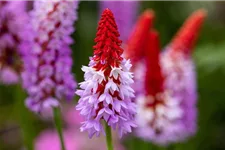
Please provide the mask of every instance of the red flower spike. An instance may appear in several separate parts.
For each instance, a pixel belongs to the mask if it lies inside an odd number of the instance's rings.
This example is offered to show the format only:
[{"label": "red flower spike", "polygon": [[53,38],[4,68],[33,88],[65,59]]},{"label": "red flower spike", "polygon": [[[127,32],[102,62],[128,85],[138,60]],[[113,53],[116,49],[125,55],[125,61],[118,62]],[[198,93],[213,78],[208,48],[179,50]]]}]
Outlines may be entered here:
[{"label": "red flower spike", "polygon": [[102,125],[102,121],[106,122],[108,126],[118,130],[120,136],[121,138],[123,134],[131,132],[131,128],[136,127],[134,119],[136,112],[136,106],[133,100],[134,96],[134,90],[130,87],[133,82],[133,74],[129,71],[131,66],[130,61],[125,59],[121,56],[123,52],[123,48],[120,48],[121,44],[121,40],[118,39],[119,35],[116,23],[114,17],[112,13],[109,9],[103,11],[97,30],[97,34],[95,40],[96,44],[94,47],[94,56],[92,57],[88,66],[83,66],[81,70],[85,72],[84,77],[85,81],[80,83],[81,89],[75,93],[80,96],[78,104],[76,108],[79,110],[81,115],[85,117],[85,120],[82,124],[81,131],[87,130],[89,134],[89,137],[92,137],[95,133],[98,137],[101,133],[105,133]]},{"label": "red flower spike", "polygon": [[[111,69],[111,67],[118,67],[122,58],[121,56],[123,52],[123,49],[119,46],[121,46],[122,41],[117,38],[120,36],[118,30],[115,20],[115,19],[112,12],[108,8],[103,11],[103,12],[100,20],[98,24],[97,32],[95,40],[96,44],[97,45],[93,46],[94,50],[94,55],[93,59],[96,63],[94,67],[97,70],[101,70],[110,69],[106,71],[104,71],[110,73]],[[109,74],[105,75],[108,76],[109,76]]]},{"label": "red flower spike", "polygon": [[185,52],[187,54],[189,54],[193,48],[198,36],[200,30],[204,20],[206,16],[206,12],[204,9],[200,9],[200,10],[195,11],[192,15],[188,17],[188,18],[182,26],[178,32],[173,39],[169,47],[176,51],[180,51],[181,50]]},{"label": "red flower spike", "polygon": [[150,10],[146,10],[139,18],[134,28],[132,33],[127,42],[126,48],[125,55],[127,58],[131,59],[131,62],[134,62],[138,60],[143,56],[143,52],[144,46],[146,42],[148,35],[149,31],[152,26],[154,18],[154,12]]},{"label": "red flower spike", "polygon": [[147,71],[146,72],[145,83],[146,95],[149,95],[156,96],[157,93],[159,93],[163,92],[163,85],[164,79],[162,75],[161,70],[159,59],[160,49],[160,45],[158,32],[154,30],[153,30],[149,32],[148,31],[148,36],[147,41],[145,45],[145,49],[146,67]]}]

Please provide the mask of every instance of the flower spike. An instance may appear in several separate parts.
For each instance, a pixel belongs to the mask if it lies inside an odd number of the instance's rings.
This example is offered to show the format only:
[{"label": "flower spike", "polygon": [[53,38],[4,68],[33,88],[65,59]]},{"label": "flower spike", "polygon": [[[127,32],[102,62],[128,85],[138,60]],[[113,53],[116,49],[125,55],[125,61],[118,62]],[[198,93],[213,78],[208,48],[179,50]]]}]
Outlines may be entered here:
[{"label": "flower spike", "polygon": [[89,134],[89,138],[96,134],[98,137],[101,133],[105,133],[103,128],[102,121],[103,120],[110,126],[114,129],[118,129],[119,134],[121,137],[124,133],[131,132],[131,128],[136,126],[134,123],[134,116],[136,112],[135,105],[131,100],[132,97],[134,97],[134,91],[130,86],[133,82],[133,76],[131,72],[129,72],[131,65],[129,60],[125,60],[122,56],[123,50],[120,46],[122,45],[121,40],[118,39],[119,35],[118,29],[112,12],[108,9],[105,9],[102,14],[101,18],[98,25],[97,32],[95,40],[96,44],[93,48],[94,48],[94,55],[91,59],[88,67],[83,65],[82,69],[85,73],[84,77],[85,81],[80,83],[81,90],[77,90],[76,94],[77,93],[80,97],[76,110],[80,110],[80,114],[84,116],[85,120],[81,128],[81,132],[87,130]]},{"label": "flower spike", "polygon": [[[134,68],[136,84],[142,91],[134,89],[137,94],[138,92],[136,100],[138,106],[137,109],[138,113],[136,118],[138,126],[137,131],[138,135],[146,140],[162,145],[168,145],[168,144],[184,140],[196,132],[196,102],[197,98],[196,85],[195,68],[191,59],[190,50],[192,49],[197,38],[198,32],[202,24],[205,17],[205,13],[203,10],[199,10],[192,15],[186,22],[172,42],[166,47],[165,51],[160,54],[159,49],[160,51],[158,36],[155,31],[151,31],[148,36],[146,44],[144,46],[144,52],[142,57],[146,59],[137,65],[141,65]],[[145,72],[139,69],[144,67]],[[145,73],[145,78],[143,79],[144,75]]]},{"label": "flower spike", "polygon": [[192,136],[196,131],[197,126],[196,122],[197,116],[197,110],[196,106],[197,100],[196,79],[195,70],[195,66],[190,55],[196,40],[197,40],[198,33],[203,23],[206,14],[204,10],[198,10],[191,15],[184,24],[183,26],[175,37],[173,41],[169,44],[161,55],[160,59],[161,63],[162,71],[165,78],[165,85],[164,83],[166,89],[170,90],[172,98],[176,99],[182,111],[182,115],[180,116],[180,120],[179,124],[176,124],[176,129],[171,132],[169,138],[165,139],[165,142],[168,143],[181,141],[187,139],[187,137]]},{"label": "flower spike", "polygon": [[172,97],[169,90],[164,87],[164,77],[161,71],[160,62],[160,52],[159,39],[158,35],[156,31],[150,31],[148,38],[148,42],[146,42],[145,51],[145,64],[146,68],[145,85],[145,93],[139,94],[137,97],[138,112],[136,118],[138,126],[137,131],[138,136],[142,137],[146,140],[152,141],[159,144],[167,144],[169,138],[172,138],[173,134],[171,134],[171,131],[175,132],[180,129],[179,126],[179,122],[182,116],[182,111],[179,104],[176,99]]},{"label": "flower spike", "polygon": [[77,86],[71,71],[72,67],[72,62],[70,44],[72,44],[73,40],[70,36],[74,31],[74,23],[77,18],[76,10],[78,7],[79,1],[70,1],[62,0],[60,1],[34,1],[34,8],[31,12],[31,25],[35,35],[32,40],[32,47],[29,52],[24,59],[24,72],[22,73],[23,83],[24,88],[27,90],[29,96],[26,100],[26,106],[31,110],[38,113],[42,112],[45,109],[50,109],[59,106],[61,100],[71,100],[74,95],[74,91]]},{"label": "flower spike", "polygon": [[189,54],[191,53],[191,51],[193,48],[197,39],[199,33],[202,25],[204,21],[206,16],[206,12],[204,9],[200,9],[200,10],[195,11],[185,22],[178,32],[175,36],[171,43],[170,43],[169,47],[176,51],[184,51],[184,53]]}]

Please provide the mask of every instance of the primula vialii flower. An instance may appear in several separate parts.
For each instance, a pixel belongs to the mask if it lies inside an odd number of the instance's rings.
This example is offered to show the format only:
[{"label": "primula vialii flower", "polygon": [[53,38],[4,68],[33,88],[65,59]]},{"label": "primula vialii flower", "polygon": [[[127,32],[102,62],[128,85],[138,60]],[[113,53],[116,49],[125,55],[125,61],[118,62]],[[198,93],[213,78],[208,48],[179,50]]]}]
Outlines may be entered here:
[{"label": "primula vialii flower", "polygon": [[34,1],[34,9],[31,13],[31,24],[35,34],[32,47],[29,54],[25,57],[24,61],[24,65],[25,69],[22,75],[24,83],[24,87],[27,89],[29,96],[26,101],[26,106],[35,112],[39,112],[46,108],[50,108],[53,106],[55,107],[59,105],[59,100],[69,100],[73,98],[75,87],[76,89],[76,83],[74,80],[73,74],[71,73],[72,61],[71,54],[71,50],[69,46],[73,41],[70,36],[74,31],[74,22],[77,18],[76,10],[78,5],[78,1],[68,1],[64,0],[60,1]]},{"label": "primula vialii flower", "polygon": [[0,1],[0,82],[4,84],[14,84],[19,82],[20,76],[23,66],[21,57],[22,57],[25,52],[22,48],[22,46],[26,40],[27,39],[26,32],[26,25],[28,22],[28,15],[26,11],[26,2],[24,1],[13,2],[5,1]]},{"label": "primula vialii flower", "polygon": [[134,123],[134,116],[136,112],[136,106],[131,100],[132,97],[134,97],[134,91],[130,86],[133,82],[133,74],[129,71],[131,67],[130,61],[125,59],[121,56],[124,50],[120,47],[121,45],[121,40],[118,39],[119,33],[115,21],[114,17],[112,13],[109,9],[105,9],[102,14],[95,40],[96,44],[93,48],[94,48],[94,56],[92,57],[88,67],[86,66],[82,67],[82,69],[85,73],[84,77],[85,81],[80,83],[81,90],[78,90],[76,93],[81,97],[77,106],[77,110],[80,110],[80,114],[84,116],[85,120],[81,128],[81,132],[87,130],[89,134],[89,137],[91,137],[95,134],[98,136],[101,132],[104,133],[104,130],[102,124],[102,119],[110,126],[114,129],[118,129],[119,134],[121,137],[124,133],[131,132],[132,128],[136,126]]},{"label": "primula vialii flower", "polygon": [[179,140],[185,139],[187,137],[194,134],[196,131],[196,126],[197,108],[196,110],[197,99],[195,67],[191,57],[191,53],[198,36],[201,27],[206,16],[206,12],[203,10],[198,10],[191,15],[184,24],[180,30],[172,41],[167,47],[161,56],[161,62],[162,68],[165,78],[165,87],[171,90],[173,97],[177,98],[183,111],[182,119],[181,120],[183,125],[180,132],[176,138]]},{"label": "primula vialii flower", "polygon": [[148,42],[145,47],[145,62],[144,64],[146,68],[145,79],[144,85],[145,89],[143,93],[138,95],[136,100],[138,105],[137,120],[138,125],[137,134],[144,139],[163,144],[169,138],[173,139],[174,135],[170,133],[175,132],[180,129],[180,125],[182,125],[180,120],[182,116],[183,112],[179,104],[179,101],[171,95],[170,91],[164,87],[164,79],[163,75],[161,71],[159,55],[160,53],[158,34],[154,31],[150,31],[148,39]]},{"label": "primula vialii flower", "polygon": [[119,34],[120,32],[120,37],[123,42],[127,41],[127,39],[129,35],[135,21],[137,16],[139,5],[140,2],[138,1],[100,1],[100,11],[101,13],[104,9],[109,8],[113,13],[114,11],[114,16],[118,26]]},{"label": "primula vialii flower", "polygon": [[146,45],[145,53],[146,62],[142,64],[146,65],[145,93],[141,94],[137,97],[138,109],[137,122],[139,127],[137,130],[138,135],[143,138],[159,144],[165,145],[173,142],[177,142],[185,139],[189,136],[194,134],[196,129],[196,103],[197,97],[194,65],[192,62],[190,52],[196,39],[205,16],[205,12],[201,10],[192,14],[185,23],[172,42],[160,56],[159,51],[160,49],[158,45],[157,34],[150,33],[149,39],[149,44]]}]

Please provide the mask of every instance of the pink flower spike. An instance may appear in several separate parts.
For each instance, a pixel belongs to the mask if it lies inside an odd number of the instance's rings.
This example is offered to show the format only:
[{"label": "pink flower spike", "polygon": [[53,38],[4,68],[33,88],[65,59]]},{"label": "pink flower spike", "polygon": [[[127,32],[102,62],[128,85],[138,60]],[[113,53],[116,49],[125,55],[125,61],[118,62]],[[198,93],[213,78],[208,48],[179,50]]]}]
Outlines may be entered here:
[{"label": "pink flower spike", "polygon": [[84,116],[85,120],[82,124],[81,131],[88,131],[90,137],[96,134],[98,137],[101,133],[105,134],[102,124],[103,119],[107,124],[113,128],[117,128],[119,133],[120,137],[127,132],[131,132],[131,128],[136,126],[134,122],[134,116],[136,113],[135,104],[130,100],[134,96],[134,92],[132,88],[130,88],[130,84],[133,83],[133,75],[129,70],[131,66],[130,61],[123,58],[122,56],[123,50],[120,46],[121,46],[121,40],[118,39],[119,35],[118,29],[112,12],[108,9],[105,9],[102,14],[95,40],[96,44],[93,48],[94,48],[94,56],[92,57],[88,67],[86,66],[82,67],[82,69],[85,73],[85,81],[80,83],[81,90],[79,90],[76,92],[80,97],[78,104],[75,108],[80,111],[80,114]]}]

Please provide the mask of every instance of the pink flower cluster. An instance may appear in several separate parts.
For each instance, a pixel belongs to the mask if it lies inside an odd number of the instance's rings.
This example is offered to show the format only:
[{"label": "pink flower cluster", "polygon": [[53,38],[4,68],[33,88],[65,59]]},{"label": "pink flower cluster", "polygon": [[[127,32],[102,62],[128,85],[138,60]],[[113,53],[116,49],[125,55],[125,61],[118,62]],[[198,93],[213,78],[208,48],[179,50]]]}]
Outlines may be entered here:
[{"label": "pink flower cluster", "polygon": [[34,1],[34,8],[31,13],[31,23],[34,34],[32,46],[30,52],[26,56],[24,60],[24,71],[22,75],[23,79],[23,84],[29,95],[29,96],[26,100],[26,104],[28,108],[35,112],[40,112],[44,109],[58,106],[60,100],[70,100],[73,98],[76,85],[71,69],[73,62],[71,57],[71,53],[70,44],[74,43],[70,36],[74,31],[74,23],[77,18],[76,10],[78,6],[78,1],[69,1],[63,0],[61,1]]}]

